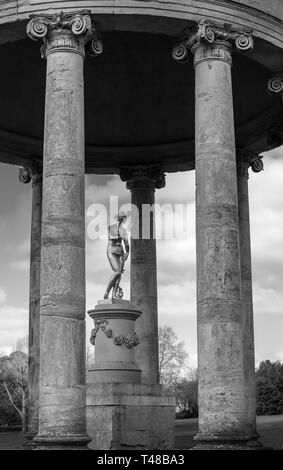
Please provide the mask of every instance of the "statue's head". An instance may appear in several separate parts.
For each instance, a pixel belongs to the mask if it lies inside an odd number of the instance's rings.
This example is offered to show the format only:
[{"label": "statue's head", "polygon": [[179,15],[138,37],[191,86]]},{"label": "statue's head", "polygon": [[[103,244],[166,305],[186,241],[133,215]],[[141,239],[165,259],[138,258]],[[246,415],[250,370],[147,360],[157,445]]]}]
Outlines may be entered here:
[{"label": "statue's head", "polygon": [[127,214],[123,211],[119,211],[118,215],[114,217],[119,221],[117,222],[124,222],[127,218]]}]

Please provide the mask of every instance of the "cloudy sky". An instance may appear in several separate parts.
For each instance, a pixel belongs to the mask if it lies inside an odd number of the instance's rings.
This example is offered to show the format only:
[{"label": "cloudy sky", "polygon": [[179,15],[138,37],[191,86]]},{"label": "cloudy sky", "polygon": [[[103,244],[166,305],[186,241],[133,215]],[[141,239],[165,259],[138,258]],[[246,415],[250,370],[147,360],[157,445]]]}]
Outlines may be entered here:
[{"label": "cloudy sky", "polygon": [[[258,174],[250,173],[250,198],[254,300],[256,362],[266,359],[283,361],[283,148],[264,154],[265,171]],[[28,330],[29,249],[31,206],[31,186],[18,183],[18,167],[0,164],[0,303],[0,355],[9,353],[15,345],[17,339],[26,335]],[[185,233],[172,240],[157,240],[158,267],[159,323],[173,326],[180,340],[185,341],[191,367],[196,367],[196,342],[195,253],[194,172],[168,174],[166,188],[156,191],[156,202],[160,204],[186,204],[187,214]],[[117,176],[92,176],[86,176],[87,244],[87,308],[92,308],[103,295],[110,272],[105,252],[107,240],[92,240],[93,204],[100,203],[109,206],[109,196],[119,196],[119,204],[128,203],[131,196]],[[126,299],[129,294],[129,271],[126,271],[122,283]],[[87,318],[87,337],[90,337],[91,321]],[[181,225],[181,219],[177,218],[178,229]]]}]

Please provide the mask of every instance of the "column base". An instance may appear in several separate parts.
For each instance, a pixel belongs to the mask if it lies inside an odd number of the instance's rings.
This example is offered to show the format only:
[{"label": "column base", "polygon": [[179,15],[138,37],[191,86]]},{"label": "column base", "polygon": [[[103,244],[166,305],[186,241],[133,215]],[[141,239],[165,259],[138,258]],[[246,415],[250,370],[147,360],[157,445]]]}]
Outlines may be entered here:
[{"label": "column base", "polygon": [[31,432],[27,432],[25,436],[25,440],[23,444],[24,447],[28,449],[32,449],[36,447],[36,445],[32,438],[34,438],[36,434]]},{"label": "column base", "polygon": [[91,440],[88,435],[56,436],[37,435],[33,440],[35,446],[34,450],[89,450],[88,444]]},{"label": "column base", "polygon": [[248,442],[247,441],[247,446],[256,450],[259,450],[263,448],[263,444],[258,440],[259,438],[259,434],[257,433],[253,434],[255,435],[250,436],[250,438]]},{"label": "column base", "polygon": [[175,427],[175,397],[165,394],[160,385],[131,384],[119,383],[106,383],[100,384],[88,383],[87,388],[87,431],[92,440],[88,447],[95,450],[121,450],[174,449]]},{"label": "column base", "polygon": [[236,435],[231,434],[229,435],[222,435],[216,436],[210,435],[206,436],[202,435],[196,435],[193,440],[196,441],[196,445],[190,450],[259,450],[262,448],[262,444],[256,440],[259,436],[257,434],[248,436],[249,435]]}]

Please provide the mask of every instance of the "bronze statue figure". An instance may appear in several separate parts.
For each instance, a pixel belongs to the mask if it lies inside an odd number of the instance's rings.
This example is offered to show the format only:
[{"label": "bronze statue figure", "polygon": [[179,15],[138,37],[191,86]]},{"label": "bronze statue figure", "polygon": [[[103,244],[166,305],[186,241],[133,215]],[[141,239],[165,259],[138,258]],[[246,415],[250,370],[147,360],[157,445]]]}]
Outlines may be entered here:
[{"label": "bronze statue figure", "polygon": [[124,264],[127,259],[129,255],[129,248],[128,235],[126,230],[124,229],[123,224],[126,220],[127,216],[124,212],[120,212],[117,217],[117,223],[108,226],[108,235],[107,256],[111,267],[113,271],[113,273],[109,281],[104,297],[104,299],[108,299],[110,292],[112,288],[112,298],[123,298],[123,291],[120,285],[121,277],[124,270]]}]

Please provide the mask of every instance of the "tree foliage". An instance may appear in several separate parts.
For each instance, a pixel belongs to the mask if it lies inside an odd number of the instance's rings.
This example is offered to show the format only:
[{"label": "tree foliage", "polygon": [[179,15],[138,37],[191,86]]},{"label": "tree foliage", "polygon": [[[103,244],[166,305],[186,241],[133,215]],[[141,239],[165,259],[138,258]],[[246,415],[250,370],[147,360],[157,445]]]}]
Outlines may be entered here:
[{"label": "tree foliage", "polygon": [[175,390],[175,386],[179,381],[187,360],[188,354],[185,349],[185,344],[183,341],[179,341],[174,329],[170,326],[165,325],[165,326],[159,328],[159,359],[160,381],[164,386],[167,389]]},{"label": "tree foliage", "polygon": [[257,409],[257,415],[275,415],[283,413],[283,364],[279,361],[272,362],[269,360],[261,362],[256,372]]},{"label": "tree foliage", "polygon": [[184,379],[179,382],[176,387],[176,407],[177,417],[182,418],[194,418],[198,417],[198,382],[197,377],[193,378],[193,376],[190,380]]},{"label": "tree foliage", "polygon": [[15,418],[15,411],[22,422],[22,429],[25,433],[27,425],[27,395],[28,373],[28,358],[27,354],[21,351],[14,351],[8,356],[2,356],[0,359],[0,390],[1,396],[5,397],[3,404],[1,400],[0,406],[1,424],[7,424],[11,417]]}]

